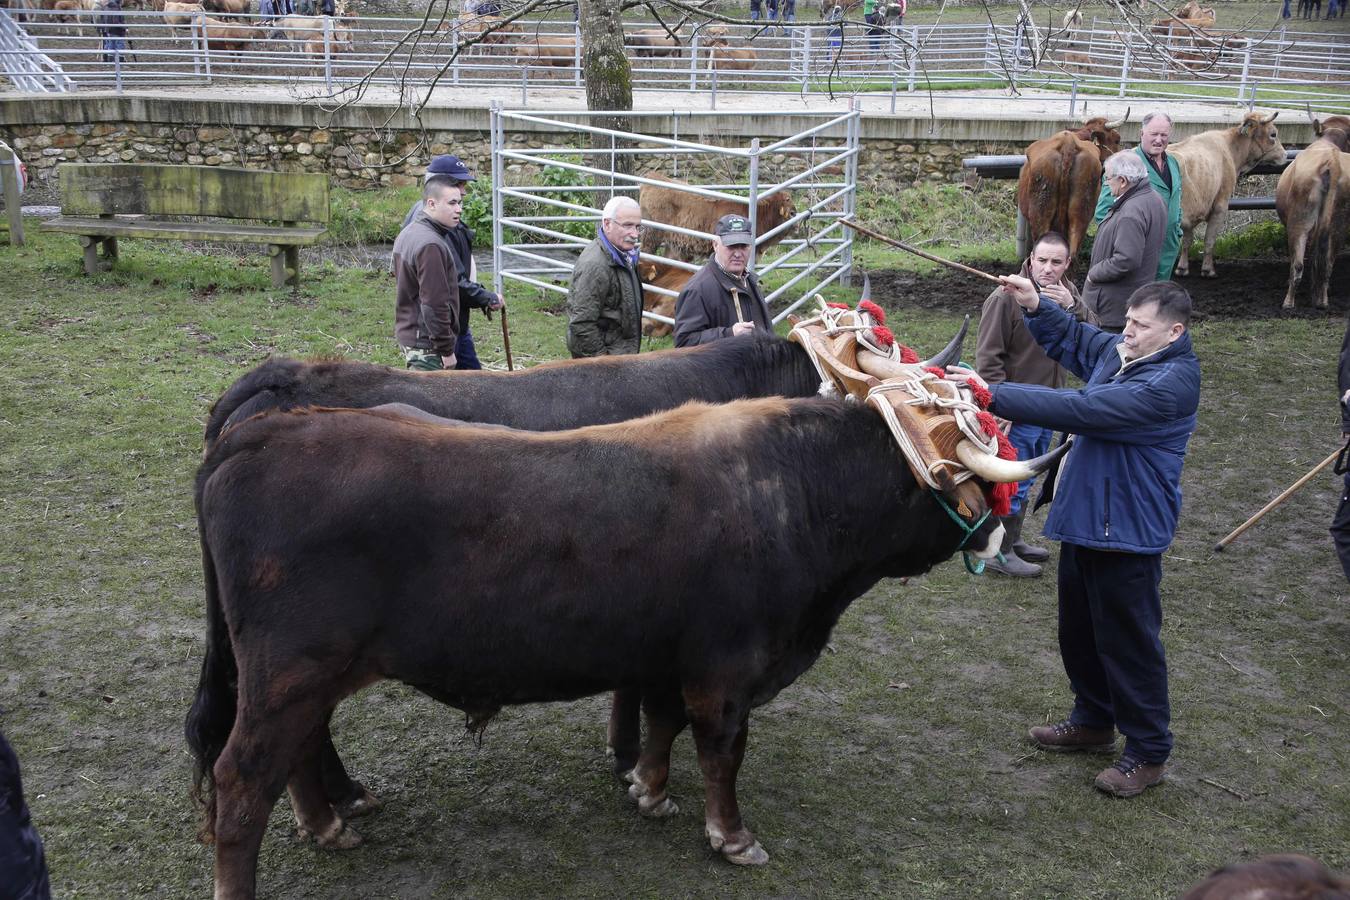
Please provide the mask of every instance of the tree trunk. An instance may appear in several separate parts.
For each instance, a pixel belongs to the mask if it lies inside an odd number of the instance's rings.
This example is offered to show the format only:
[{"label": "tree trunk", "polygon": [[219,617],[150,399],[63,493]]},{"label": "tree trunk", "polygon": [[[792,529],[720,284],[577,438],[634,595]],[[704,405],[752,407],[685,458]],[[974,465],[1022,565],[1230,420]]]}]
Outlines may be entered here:
[{"label": "tree trunk", "polygon": [[[625,53],[621,9],[618,0],[578,0],[582,71],[586,89],[587,107],[592,110],[620,111],[633,109],[631,69]],[[591,119],[592,126],[631,132],[631,118],[624,116],[608,116]],[[623,155],[616,158],[616,170],[631,172],[631,157]],[[608,150],[610,146],[609,138],[596,135],[591,142],[593,148]]]}]

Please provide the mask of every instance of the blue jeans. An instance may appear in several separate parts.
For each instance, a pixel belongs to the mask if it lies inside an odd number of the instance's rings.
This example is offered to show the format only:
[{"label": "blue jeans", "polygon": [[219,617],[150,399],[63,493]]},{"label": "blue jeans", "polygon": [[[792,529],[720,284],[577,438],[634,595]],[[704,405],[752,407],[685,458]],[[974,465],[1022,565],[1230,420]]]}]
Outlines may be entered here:
[{"label": "blue jeans", "polygon": [[[1010,442],[1018,452],[1020,460],[1030,460],[1048,452],[1053,433],[1051,429],[1014,422],[1008,436]],[[1011,514],[1016,516],[1023,507],[1034,479],[1019,482],[1016,494],[1011,502]]]},{"label": "blue jeans", "polygon": [[1173,748],[1166,662],[1160,635],[1162,616],[1160,593],[1161,555],[1103,551],[1065,542],[1061,544],[1058,574],[1059,642],[1062,660],[1076,698],[1069,720],[1087,728],[1117,728],[1126,737],[1125,752],[1146,763],[1165,762]]},{"label": "blue jeans", "polygon": [[458,336],[455,350],[456,360],[455,370],[482,370],[482,365],[476,354],[476,350],[471,330],[465,326],[463,333]]}]

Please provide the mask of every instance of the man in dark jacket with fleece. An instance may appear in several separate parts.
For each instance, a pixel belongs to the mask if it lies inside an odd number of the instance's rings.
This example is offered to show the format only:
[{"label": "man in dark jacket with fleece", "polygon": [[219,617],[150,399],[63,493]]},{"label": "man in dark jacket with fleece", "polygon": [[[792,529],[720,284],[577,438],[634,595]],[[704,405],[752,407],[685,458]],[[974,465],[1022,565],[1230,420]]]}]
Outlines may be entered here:
[{"label": "man in dark jacket with fleece", "polygon": [[1133,152],[1122,151],[1109,157],[1105,165],[1107,187],[1116,199],[1097,233],[1082,294],[1083,301],[1097,317],[1101,328],[1118,333],[1124,327],[1127,300],[1137,289],[1153,282],[1167,227],[1167,211],[1161,198],[1150,188],[1146,166]]},{"label": "man in dark jacket with fleece", "polygon": [[772,334],[772,319],[755,275],[748,270],[750,248],[754,242],[749,221],[738,214],[727,214],[714,225],[714,255],[686,284],[677,298],[674,334],[677,347],[693,346],[757,331],[762,334]]},{"label": "man in dark jacket with fleece", "polygon": [[[1350,471],[1346,471],[1344,478],[1344,487],[1341,501],[1331,526],[1331,530],[1337,553],[1347,578],[1350,579]],[[1347,327],[1339,356],[1338,373],[1338,389],[1342,422],[1342,441],[1350,445],[1350,327]]]},{"label": "man in dark jacket with fleece", "polygon": [[[1086,382],[1082,389],[1057,389],[1012,383],[992,384],[989,410],[996,415],[1072,433],[1074,444],[1062,464],[1053,491],[1056,500],[1044,526],[1046,535],[1062,542],[1058,578],[1060,651],[1076,700],[1067,720],[1030,729],[1031,740],[1046,751],[1114,752],[1116,728],[1127,737],[1120,760],[1096,776],[1096,787],[1115,796],[1131,797],[1162,781],[1172,746],[1166,664],[1161,640],[1160,559],[1173,540],[1181,508],[1180,476],[1188,441],[1196,425],[1201,371],[1187,330],[1191,309],[1189,294],[1172,282],[1157,282],[1137,290],[1128,301],[1124,335],[1116,335],[1078,321],[1018,275],[1000,279],[1022,307],[1028,327],[1046,353]],[[977,374],[955,370],[960,379],[982,384]]]}]

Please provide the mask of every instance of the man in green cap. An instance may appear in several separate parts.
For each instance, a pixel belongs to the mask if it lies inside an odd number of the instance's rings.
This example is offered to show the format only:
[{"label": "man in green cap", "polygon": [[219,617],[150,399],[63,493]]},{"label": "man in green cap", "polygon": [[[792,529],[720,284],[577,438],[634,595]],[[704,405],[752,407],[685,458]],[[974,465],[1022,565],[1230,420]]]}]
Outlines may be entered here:
[{"label": "man in green cap", "polygon": [[693,346],[724,338],[753,333],[773,334],[772,319],[755,275],[749,269],[749,258],[754,239],[748,219],[738,214],[728,214],[719,219],[714,228],[714,252],[712,258],[688,281],[676,300],[675,341],[677,347]]}]

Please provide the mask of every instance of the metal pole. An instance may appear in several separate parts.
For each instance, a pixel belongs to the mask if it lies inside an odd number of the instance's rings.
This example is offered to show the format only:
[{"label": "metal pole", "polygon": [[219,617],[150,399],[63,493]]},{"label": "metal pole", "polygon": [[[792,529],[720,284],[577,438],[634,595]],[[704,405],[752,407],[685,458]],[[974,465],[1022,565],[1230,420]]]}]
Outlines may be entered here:
[{"label": "metal pole", "polygon": [[578,87],[582,86],[581,59],[581,40],[579,22],[579,18],[574,24],[574,85]]},{"label": "metal pole", "polygon": [[1074,76],[1071,81],[1071,90],[1069,116],[1071,120],[1074,116],[1079,83],[1077,76]]},{"label": "metal pole", "polygon": [[198,24],[198,33],[205,63],[205,77],[208,84],[212,81],[211,65],[211,59],[205,31],[204,13],[194,14]]},{"label": "metal pole", "polygon": [[690,71],[689,90],[693,91],[697,89],[697,65],[699,46],[699,34],[696,29],[691,39],[690,46]]},{"label": "metal pole", "polygon": [[1128,79],[1128,73],[1131,56],[1131,44],[1128,34],[1124,42],[1124,49],[1122,61],[1120,77],[1121,79],[1118,96],[1123,99],[1126,94]]},{"label": "metal pole", "polygon": [[812,56],[812,37],[814,29],[808,25],[803,28],[804,35],[802,65],[802,87],[803,91],[809,90],[809,83],[811,70]]},{"label": "metal pole", "polygon": [[122,69],[121,50],[114,48],[115,83],[115,91],[119,94],[123,92],[122,73]]},{"label": "metal pole", "polygon": [[761,142],[758,137],[751,140],[749,163],[749,177],[748,218],[750,222],[750,230],[755,239],[751,244],[747,265],[747,271],[753,271],[757,255],[756,241],[758,240],[757,217],[759,175],[760,171],[760,150]]},{"label": "metal pole", "polygon": [[460,80],[460,62],[459,64],[460,53],[458,48],[461,38],[460,30],[461,31],[459,18],[454,18],[451,23],[451,33],[452,43],[456,48],[451,70],[451,78],[452,84],[459,84]]},{"label": "metal pole", "polygon": [[1240,85],[1238,93],[1239,103],[1248,86],[1251,57],[1251,46],[1249,42],[1244,54]]},{"label": "metal pole", "polygon": [[529,65],[524,65],[521,70],[521,103],[522,107],[527,106],[528,102],[527,97],[528,87]]},{"label": "metal pole", "polygon": [[328,16],[323,16],[324,28],[324,72],[326,88],[331,95],[333,89],[332,84],[332,57],[331,53],[332,19]]},{"label": "metal pole", "polygon": [[[846,182],[849,191],[844,198],[844,217],[851,220],[856,211],[856,189],[858,165],[861,112],[856,98],[851,98],[849,104],[850,116],[846,130],[846,145],[852,152],[845,167]],[[850,230],[843,237],[846,243],[840,273],[841,285],[851,272],[853,263],[852,245],[854,237]]]},{"label": "metal pole", "polygon": [[718,72],[714,65],[710,70],[710,108],[715,110],[717,97]]},{"label": "metal pole", "polygon": [[912,48],[907,53],[909,70],[908,75],[908,84],[907,91],[913,93],[916,88],[916,83],[918,35],[918,30],[917,26],[911,26],[911,38]]},{"label": "metal pole", "polygon": [[500,103],[494,100],[490,106],[490,142],[492,181],[492,223],[493,275],[494,293],[503,294],[502,237],[502,224],[503,204],[501,195],[503,172],[501,153],[503,149],[503,132]]}]

